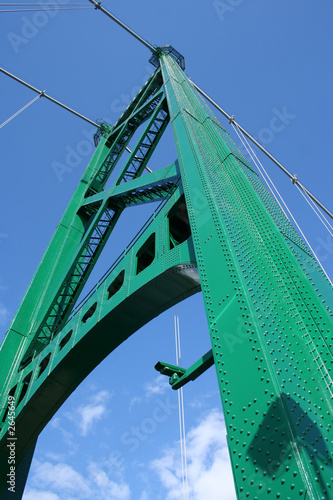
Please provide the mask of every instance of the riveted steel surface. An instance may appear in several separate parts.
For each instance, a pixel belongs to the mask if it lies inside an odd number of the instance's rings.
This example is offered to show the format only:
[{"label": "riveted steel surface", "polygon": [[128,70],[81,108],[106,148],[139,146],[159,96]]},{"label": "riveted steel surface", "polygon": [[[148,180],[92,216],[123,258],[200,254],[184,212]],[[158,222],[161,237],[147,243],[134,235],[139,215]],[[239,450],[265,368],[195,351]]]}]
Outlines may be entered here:
[{"label": "riveted steel surface", "polygon": [[229,448],[238,498],[324,499],[332,498],[332,382],[331,378],[332,348],[332,288],[309,251],[216,119],[194,90],[190,82],[171,57],[165,54],[160,60],[187,205],[210,333],[213,352],[227,428]]}]

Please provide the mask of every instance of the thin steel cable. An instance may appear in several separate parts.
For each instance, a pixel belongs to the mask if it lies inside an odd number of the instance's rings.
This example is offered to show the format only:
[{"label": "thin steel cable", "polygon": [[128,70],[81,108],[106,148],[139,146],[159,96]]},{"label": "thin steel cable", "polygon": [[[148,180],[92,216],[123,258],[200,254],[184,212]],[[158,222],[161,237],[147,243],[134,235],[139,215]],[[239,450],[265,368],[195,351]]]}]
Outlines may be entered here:
[{"label": "thin steel cable", "polygon": [[183,449],[184,459],[185,479],[186,499],[188,500],[189,493],[188,490],[188,475],[187,460],[186,441],[185,420],[184,400],[183,393],[183,387],[181,387],[180,390],[181,399],[182,415],[182,420],[183,440]]},{"label": "thin steel cable", "polygon": [[[6,3],[0,2],[0,6],[40,6],[44,4],[38,3],[22,3],[12,2]],[[87,4],[85,3],[68,3],[70,2],[63,3],[53,2],[55,3],[49,2],[43,5],[48,6],[69,6],[67,5],[74,6],[84,6]]]},{"label": "thin steel cable", "polygon": [[[182,415],[180,393],[181,392],[177,391],[178,401],[179,424],[180,445],[181,457],[182,476],[183,496],[183,500],[185,500],[185,495],[184,472],[184,461],[183,442],[182,419]],[[177,323],[178,309],[176,304],[174,307],[174,327],[175,339],[176,361],[176,365],[179,366],[179,357],[178,334]]]},{"label": "thin steel cable", "polygon": [[[294,221],[301,232],[305,240],[307,240],[284,200],[274,183],[260,161],[250,145],[240,130],[238,133],[238,128],[236,123],[232,125],[243,144],[251,158],[254,164],[258,169],[271,193],[274,197],[283,212],[287,218],[289,218],[286,212],[277,197],[278,196],[288,212]],[[276,197],[275,192],[277,195]]]},{"label": "thin steel cable", "polygon": [[184,456],[183,441],[182,420],[181,406],[180,391],[176,391],[178,392],[178,399],[179,419],[179,426],[180,438],[181,458],[181,468],[182,480],[183,500],[187,499],[186,498],[185,495],[185,491],[184,470]]},{"label": "thin steel cable", "polygon": [[180,337],[180,332],[179,321],[178,306],[175,307],[177,307],[176,311],[177,311],[176,315],[177,323],[177,335],[178,343],[179,361],[179,366],[181,367],[182,362],[181,361],[181,354]]},{"label": "thin steel cable", "polygon": [[235,121],[234,116],[230,115],[222,108],[200,88],[193,81],[189,79],[192,85],[203,97],[219,111],[229,120],[229,123],[235,124],[240,131],[253,143],[291,179],[293,183],[297,185],[326,213],[329,217],[333,219],[333,215],[300,181],[296,176],[291,174],[276,158],[272,155],[252,136],[239,124]]},{"label": "thin steel cable", "polygon": [[[311,250],[317,261],[330,283],[333,284],[326,272],[320,261],[300,227],[281,195],[260,161],[254,152],[251,146],[243,135],[244,141],[243,140],[241,130],[239,134],[237,129],[233,123],[233,128],[234,128],[238,136],[241,140],[244,146],[251,157],[254,163],[263,177],[268,187],[277,201],[279,205],[285,213],[279,202],[274,194],[265,177],[259,167],[259,163],[260,164],[271,184],[280,198],[301,234]],[[324,364],[320,365],[317,360],[322,358],[321,357],[315,345],[312,354],[314,360],[317,365],[319,371],[323,376],[322,377],[327,387],[331,397],[333,397],[331,388],[332,384],[332,378],[329,373]],[[258,165],[251,154],[250,149],[258,162]],[[324,375],[321,369],[324,368]],[[329,382],[325,379],[328,378]],[[313,343],[312,339],[311,341],[312,345]],[[314,351],[316,354],[314,355]]]},{"label": "thin steel cable", "polygon": [[149,49],[152,53],[156,53],[156,48],[151,44],[140,36],[126,25],[110,12],[103,7],[101,5],[101,1],[89,0],[95,7],[96,10],[100,10],[124,29]]},{"label": "thin steel cable", "polygon": [[44,97],[54,103],[66,110],[98,128],[100,128],[100,125],[81,114],[77,112],[71,108],[65,105],[59,101],[48,95],[44,92],[29,84],[23,80],[2,68],[0,68],[0,72],[1,72],[6,75],[18,82],[37,93],[42,97]]},{"label": "thin steel cable", "polygon": [[174,309],[174,322],[175,340],[176,360],[176,365],[179,366],[179,361],[178,348],[178,344],[177,327],[177,321],[176,317],[177,311],[177,306],[175,306]]},{"label": "thin steel cable", "polygon": [[[188,500],[188,479],[187,462],[186,443],[185,418],[183,388],[181,387],[178,391],[179,424],[180,430],[181,461],[182,467],[182,475],[183,497],[184,500]],[[180,328],[179,321],[178,306],[176,305],[174,309],[175,340],[176,348],[176,358],[177,366],[181,366],[181,358],[180,335]]]},{"label": "thin steel cable", "polygon": [[[182,467],[183,471],[183,477],[184,479],[184,471],[185,473],[185,481],[183,480],[183,486],[185,490],[187,500],[188,500],[188,480],[187,467],[186,444],[185,421],[184,408],[184,404],[183,389],[181,386],[180,391],[181,417],[182,417],[182,429],[183,451],[183,460],[184,466]],[[178,343],[179,363],[180,368],[182,363],[181,360],[181,354],[180,331],[180,326],[179,322],[178,305],[177,308],[177,313],[176,317],[177,321],[177,333]]]},{"label": "thin steel cable", "polygon": [[[312,247],[298,223],[281,195],[270,177],[260,161],[253,150],[251,146],[243,135],[241,130],[237,131],[237,124],[232,124],[234,129],[239,137],[251,158],[254,163],[261,174],[267,185],[272,194],[287,218],[289,218],[273,191],[274,189],[298,229],[314,256],[325,275],[331,284],[333,285],[331,280],[323,266],[319,258]],[[253,157],[250,151],[251,150],[254,156]],[[257,163],[254,158],[254,157],[257,159]],[[273,189],[271,188],[270,184],[272,185]],[[261,169],[260,169],[259,165],[260,163]],[[265,176],[265,174],[267,176],[267,180]],[[265,172],[264,176],[263,172]]]},{"label": "thin steel cable", "polygon": [[[146,164],[145,169],[150,173],[152,173],[152,171]],[[127,145],[126,148],[125,148],[128,153],[129,151],[130,155],[132,152],[131,150]],[[135,154],[134,158],[138,159],[138,158]]]},{"label": "thin steel cable", "polygon": [[[246,144],[245,142],[245,138],[238,129],[236,125],[232,124],[233,127],[235,131],[242,143],[248,153],[254,164],[257,168],[262,176],[269,190],[281,209],[287,218],[288,218],[288,216],[286,212],[277,197],[269,182],[270,178],[267,173],[265,169],[261,169],[257,163],[255,159],[257,157],[250,146],[246,140]],[[266,177],[267,174],[267,179]]]},{"label": "thin steel cable", "polygon": [[330,234],[332,237],[333,235],[333,228],[329,222],[323,214],[319,212],[319,208],[314,205],[314,204],[310,198],[306,196],[306,195],[297,185],[297,188],[310,207],[315,213],[327,230]]},{"label": "thin steel cable", "polygon": [[0,129],[2,128],[7,124],[13,119],[26,109],[37,100],[42,96],[40,95],[38,95],[21,108],[19,110],[6,120],[0,125]]},{"label": "thin steel cable", "polygon": [[94,8],[89,6],[85,6],[85,7],[44,7],[37,8],[21,9],[0,9],[0,12],[12,13],[17,12],[21,12],[19,13],[26,12],[30,12],[51,11],[57,11],[78,10],[91,10]]}]

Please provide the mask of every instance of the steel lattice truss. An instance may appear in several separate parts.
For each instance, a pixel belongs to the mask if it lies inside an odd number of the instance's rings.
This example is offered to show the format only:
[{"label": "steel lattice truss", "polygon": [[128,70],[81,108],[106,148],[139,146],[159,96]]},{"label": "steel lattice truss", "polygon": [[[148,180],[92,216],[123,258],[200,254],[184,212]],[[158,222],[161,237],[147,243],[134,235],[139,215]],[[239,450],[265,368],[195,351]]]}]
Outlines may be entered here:
[{"label": "steel lattice truss", "polygon": [[[0,467],[2,474],[7,465],[8,394],[17,400],[16,424],[17,452],[23,488],[38,435],[69,395],[97,364],[142,326],[171,306],[201,290],[206,308],[212,350],[186,371],[162,362],[156,367],[171,378],[174,389],[195,378],[211,365],[215,365],[228,434],[228,442],[238,498],[289,498],[316,499],[331,498],[332,456],[331,434],[332,396],[332,288],[309,250],[263,185],[257,175],[185,75],[183,61],[179,54],[157,49],[152,62],[158,68],[113,127],[104,123],[96,137],[96,150],[59,225],[9,330],[0,351],[1,402]],[[161,204],[130,246],[93,289],[86,300],[75,309],[78,297],[125,207],[159,200]],[[142,175],[169,122],[172,126],[178,157],[174,164]],[[143,132],[130,154],[125,149],[140,126]],[[2,475],[1,491],[5,491],[6,485]],[[111,174],[115,175],[115,181],[108,187]],[[127,153],[121,169],[115,169]]]}]

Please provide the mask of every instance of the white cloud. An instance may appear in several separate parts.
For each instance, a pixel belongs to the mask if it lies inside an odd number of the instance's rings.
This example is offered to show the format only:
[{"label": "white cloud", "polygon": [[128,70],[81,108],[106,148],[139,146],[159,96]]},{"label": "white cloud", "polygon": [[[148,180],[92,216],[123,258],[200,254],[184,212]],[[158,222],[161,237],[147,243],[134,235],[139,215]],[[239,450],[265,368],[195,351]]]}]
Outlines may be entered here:
[{"label": "white cloud", "polygon": [[46,458],[47,458],[55,462],[63,462],[65,459],[66,461],[66,454],[64,453],[62,454],[58,453],[54,453],[51,451],[46,451],[45,454]]},{"label": "white cloud", "polygon": [[81,435],[85,437],[93,427],[96,422],[106,416],[109,412],[107,404],[111,396],[109,392],[105,390],[102,390],[90,397],[88,403],[80,406],[72,413],[67,413],[66,415],[69,419],[73,421],[79,426]]},{"label": "white cloud", "polygon": [[91,498],[92,490],[87,480],[70,466],[64,463],[53,464],[50,462],[46,462],[42,463],[36,460],[34,460],[33,473],[31,483],[33,487],[37,488],[50,489],[60,493],[62,496],[67,495],[76,495],[80,498]]},{"label": "white cloud", "polygon": [[109,391],[105,390],[102,390],[92,396],[92,402],[96,404],[100,403],[104,403],[109,399],[111,395],[110,395]]},{"label": "white cloud", "polygon": [[[61,434],[65,443],[68,445],[68,451],[69,455],[72,455],[76,453],[78,449],[78,444],[75,440],[73,434],[65,429],[61,424],[61,419],[62,418],[56,417],[51,420],[50,425],[52,427],[58,430]],[[52,455],[48,457],[52,459]]]},{"label": "white cloud", "polygon": [[211,405],[210,400],[212,399],[216,399],[217,395],[219,398],[219,391],[213,390],[212,390],[192,397],[192,399],[187,401],[187,406],[194,409],[201,409],[202,411],[205,409],[211,408]]},{"label": "white cloud", "polygon": [[24,496],[23,494],[22,500],[60,500],[60,498],[57,494],[44,491],[37,490],[35,489],[27,488],[27,491],[24,491]]},{"label": "white cloud", "polygon": [[81,429],[81,435],[86,436],[88,432],[92,427],[94,422],[101,419],[106,413],[106,406],[102,404],[95,405],[91,404],[86,406],[80,407],[77,412],[81,419],[81,422],[78,423]]},{"label": "white cloud", "polygon": [[168,377],[162,375],[158,375],[150,382],[145,383],[143,387],[144,392],[143,396],[135,396],[130,400],[129,407],[130,412],[134,406],[138,404],[146,403],[150,401],[152,397],[157,396],[163,395],[165,392],[170,391],[170,386],[168,382]]},{"label": "white cloud", "polygon": [[[224,423],[220,412],[213,410],[200,422],[198,426],[190,430],[186,436],[187,446],[188,479],[189,495],[192,500],[201,500],[206,497],[212,500],[235,500],[236,498],[228,453]],[[150,466],[157,474],[166,491],[166,500],[179,500],[183,498],[180,453],[180,444],[166,450],[161,457],[153,461]]]},{"label": "white cloud", "polygon": [[131,409],[137,404],[141,404],[139,403],[143,402],[143,398],[141,397],[136,396],[134,397],[130,400],[129,407],[129,411],[131,411]]},{"label": "white cloud", "polygon": [[168,378],[164,375],[158,375],[152,382],[146,383],[144,387],[145,393],[145,398],[149,398],[153,396],[160,395],[164,394],[167,390],[170,390],[170,386],[168,382]]},{"label": "white cloud", "polygon": [[131,494],[129,486],[123,479],[120,470],[115,474],[117,481],[110,478],[110,474],[108,470],[110,467],[110,460],[103,463],[97,463],[91,462],[88,467],[85,476],[78,472],[71,466],[65,463],[60,463],[54,464],[50,462],[41,463],[34,459],[32,467],[30,483],[31,487],[24,493],[23,500],[58,500],[62,499],[73,500],[83,499],[94,500],[97,498],[103,500],[129,500]]},{"label": "white cloud", "polygon": [[1,303],[0,304],[0,326],[6,326],[8,322],[9,318],[9,314],[10,314],[7,308]]},{"label": "white cloud", "polygon": [[126,500],[130,498],[130,489],[128,485],[124,482],[120,482],[118,483],[110,479],[105,471],[101,469],[98,464],[90,464],[89,469],[90,477],[98,487],[104,499],[105,498],[117,500]]}]

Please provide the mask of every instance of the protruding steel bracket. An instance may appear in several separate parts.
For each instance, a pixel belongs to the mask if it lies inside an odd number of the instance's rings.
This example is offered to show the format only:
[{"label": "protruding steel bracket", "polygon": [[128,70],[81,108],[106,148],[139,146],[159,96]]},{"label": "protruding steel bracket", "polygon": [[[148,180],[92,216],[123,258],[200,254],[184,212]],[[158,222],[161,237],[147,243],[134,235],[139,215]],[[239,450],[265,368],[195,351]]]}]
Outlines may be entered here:
[{"label": "protruding steel bracket", "polygon": [[169,364],[163,362],[159,362],[155,365],[155,369],[162,374],[170,377],[169,382],[173,390],[177,390],[188,382],[194,380],[198,377],[214,364],[214,362],[212,350],[210,350],[187,370],[181,367]]}]

